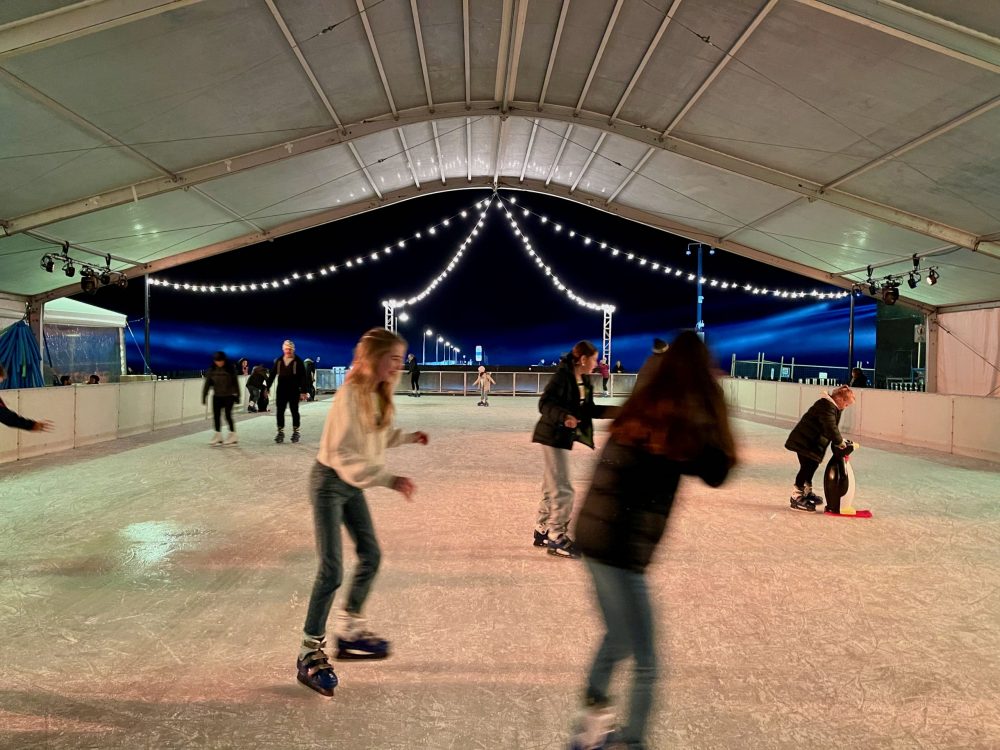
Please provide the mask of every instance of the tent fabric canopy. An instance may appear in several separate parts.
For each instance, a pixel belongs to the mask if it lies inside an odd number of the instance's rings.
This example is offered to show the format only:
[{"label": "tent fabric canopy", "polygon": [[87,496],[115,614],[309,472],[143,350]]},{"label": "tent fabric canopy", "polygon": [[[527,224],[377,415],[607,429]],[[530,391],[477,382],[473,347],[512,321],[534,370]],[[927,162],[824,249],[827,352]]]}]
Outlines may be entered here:
[{"label": "tent fabric canopy", "polygon": [[930,312],[1000,305],[1000,21],[974,4],[932,0],[501,0],[478,2],[412,0],[212,0],[53,0],[0,7],[0,109],[8,126],[0,131],[0,291],[44,301],[78,290],[59,272],[40,269],[39,258],[68,241],[72,258],[100,265],[110,252],[113,270],[144,274],[439,190],[498,187],[548,192],[843,287],[889,274],[937,268],[939,284],[900,287],[901,298]]}]

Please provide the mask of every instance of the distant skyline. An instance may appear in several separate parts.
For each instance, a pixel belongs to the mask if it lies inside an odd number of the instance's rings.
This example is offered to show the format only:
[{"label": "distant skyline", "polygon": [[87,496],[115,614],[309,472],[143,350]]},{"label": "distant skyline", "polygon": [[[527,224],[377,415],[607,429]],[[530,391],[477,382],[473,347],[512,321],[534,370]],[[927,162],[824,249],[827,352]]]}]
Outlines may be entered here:
[{"label": "distant skyline", "polygon": [[[274,359],[284,338],[293,338],[301,356],[321,357],[321,366],[347,365],[353,344],[365,329],[383,325],[382,299],[415,296],[444,271],[475,222],[457,218],[431,235],[426,229],[490,196],[490,191],[467,190],[422,197],[286,237],[181,266],[155,277],[207,285],[260,283],[351,261],[353,267],[269,291],[206,294],[151,288],[151,358],[154,371],[202,370],[216,348],[257,361]],[[696,285],[686,277],[696,270],[696,257],[686,255],[689,240],[551,196],[505,190],[500,194],[550,221],[515,215],[533,248],[563,284],[588,301],[614,303],[612,357],[633,371],[641,364],[655,335],[665,339],[695,324]],[[493,208],[485,226],[447,276],[423,300],[405,308],[411,319],[397,326],[419,360],[424,329],[443,333],[467,353],[483,345],[491,364],[520,365],[552,360],[583,338],[601,344],[602,314],[579,306],[559,290],[528,255],[501,211]],[[704,307],[707,341],[725,370],[733,352],[742,360],[758,354],[838,366],[847,365],[848,300],[775,299],[706,285]],[[705,252],[703,273],[707,278],[792,290],[836,291],[808,279],[718,249],[713,256]],[[141,283],[137,280],[127,289],[102,289],[97,296],[79,295],[79,299],[126,313],[141,347],[143,304]],[[873,360],[875,302],[859,298],[855,339],[856,359]],[[127,334],[128,364],[134,371],[143,368],[138,348]],[[681,277],[652,272],[653,262],[683,270]],[[389,245],[395,251],[371,261],[369,255]],[[419,231],[423,237],[396,246]],[[359,266],[352,261],[360,255],[368,261]]]}]

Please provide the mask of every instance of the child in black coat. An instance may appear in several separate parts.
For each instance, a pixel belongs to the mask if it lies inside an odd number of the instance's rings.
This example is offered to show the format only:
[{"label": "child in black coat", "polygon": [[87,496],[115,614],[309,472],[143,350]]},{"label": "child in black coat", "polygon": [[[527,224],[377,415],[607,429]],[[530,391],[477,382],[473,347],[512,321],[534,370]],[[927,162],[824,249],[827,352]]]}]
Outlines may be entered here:
[{"label": "child in black coat", "polygon": [[790,504],[792,509],[813,512],[824,500],[814,493],[812,483],[816,471],[823,458],[828,446],[832,443],[842,449],[847,446],[839,430],[839,424],[842,412],[854,403],[855,397],[850,386],[840,386],[816,401],[802,417],[785,442],[785,448],[797,454],[800,468],[795,478]]}]

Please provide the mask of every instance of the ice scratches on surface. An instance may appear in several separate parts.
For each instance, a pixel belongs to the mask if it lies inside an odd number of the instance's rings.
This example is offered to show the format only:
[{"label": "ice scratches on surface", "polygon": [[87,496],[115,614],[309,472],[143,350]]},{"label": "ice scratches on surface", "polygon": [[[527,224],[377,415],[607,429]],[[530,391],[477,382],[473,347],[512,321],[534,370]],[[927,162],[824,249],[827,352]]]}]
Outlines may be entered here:
[{"label": "ice scratches on surface", "polygon": [[[303,443],[273,445],[274,415],[241,419],[238,447],[210,448],[210,430],[185,427],[0,467],[0,748],[315,748],[349,750],[509,748],[536,750],[564,748],[600,628],[584,566],[551,558],[530,545],[541,474],[541,451],[528,440],[537,414],[534,398],[493,398],[487,411],[468,398],[399,398],[401,426],[428,430],[432,444],[391,451],[390,467],[418,484],[415,504],[381,488],[368,493],[384,557],[367,610],[373,626],[393,641],[393,656],[380,664],[336,663],[342,686],[329,701],[295,684],[294,659],[316,563],[306,484],[328,403],[303,404]],[[732,481],[716,491],[686,480],[664,542],[648,575],[657,614],[661,681],[649,732],[650,748],[827,750],[833,748],[996,749],[1000,735],[1000,466],[867,444],[854,456],[859,506],[873,508],[872,521],[843,522],[786,510],[796,459],[782,448],[787,429],[738,421],[742,463]],[[597,454],[578,447],[571,454],[576,488],[582,494]],[[625,690],[619,678],[611,691],[619,700]]]}]

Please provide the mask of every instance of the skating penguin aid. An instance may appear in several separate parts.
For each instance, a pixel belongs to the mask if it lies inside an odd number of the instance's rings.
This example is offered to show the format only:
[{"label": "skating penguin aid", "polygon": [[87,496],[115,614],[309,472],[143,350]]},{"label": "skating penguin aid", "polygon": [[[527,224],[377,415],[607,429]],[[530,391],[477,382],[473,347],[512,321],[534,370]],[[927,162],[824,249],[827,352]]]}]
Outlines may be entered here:
[{"label": "skating penguin aid", "polygon": [[850,460],[851,455],[860,445],[849,440],[844,447],[833,446],[831,458],[826,467],[824,474],[824,492],[826,500],[825,514],[838,517],[871,518],[873,514],[868,510],[860,510],[853,507],[856,490],[855,476]]}]

